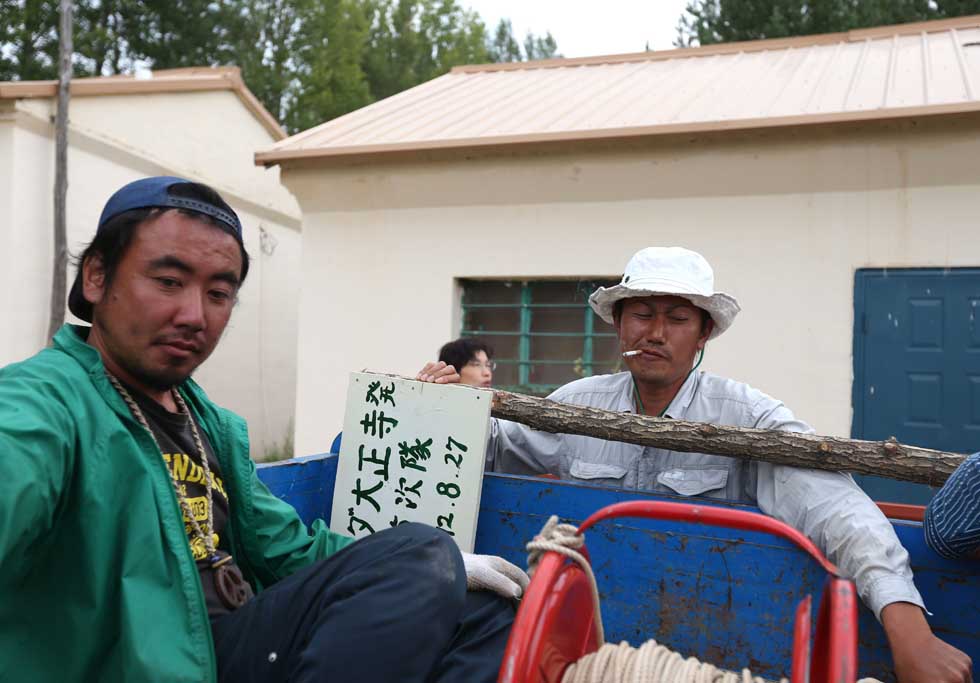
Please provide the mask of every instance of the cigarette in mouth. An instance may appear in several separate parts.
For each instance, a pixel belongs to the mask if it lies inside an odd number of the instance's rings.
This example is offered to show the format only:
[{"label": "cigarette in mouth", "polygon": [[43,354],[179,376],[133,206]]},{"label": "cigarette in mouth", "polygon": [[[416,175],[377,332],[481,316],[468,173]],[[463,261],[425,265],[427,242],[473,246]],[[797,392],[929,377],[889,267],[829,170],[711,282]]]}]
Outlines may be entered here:
[{"label": "cigarette in mouth", "polygon": [[638,355],[642,353],[642,350],[633,350],[622,353],[622,357],[630,357]]}]

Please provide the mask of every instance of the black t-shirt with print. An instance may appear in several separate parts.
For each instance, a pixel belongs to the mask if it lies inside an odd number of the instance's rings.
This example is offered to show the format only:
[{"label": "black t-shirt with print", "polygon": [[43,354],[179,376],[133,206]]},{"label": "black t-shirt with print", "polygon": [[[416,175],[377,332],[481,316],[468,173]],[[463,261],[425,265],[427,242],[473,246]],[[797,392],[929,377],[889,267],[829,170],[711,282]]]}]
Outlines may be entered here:
[{"label": "black t-shirt with print", "polygon": [[[132,395],[142,410],[162,452],[163,458],[168,468],[175,476],[202,531],[207,534],[208,521],[206,485],[204,472],[190,425],[190,416],[180,413],[171,413],[155,401],[137,391],[130,389]],[[209,615],[212,619],[230,612],[216,592],[213,571],[203,542],[182,512],[189,543],[197,565]],[[198,432],[207,455],[214,485],[212,492],[214,541],[217,548],[228,519],[229,505],[219,466],[205,432],[198,426]],[[218,549],[220,556],[228,556],[227,552]]]}]

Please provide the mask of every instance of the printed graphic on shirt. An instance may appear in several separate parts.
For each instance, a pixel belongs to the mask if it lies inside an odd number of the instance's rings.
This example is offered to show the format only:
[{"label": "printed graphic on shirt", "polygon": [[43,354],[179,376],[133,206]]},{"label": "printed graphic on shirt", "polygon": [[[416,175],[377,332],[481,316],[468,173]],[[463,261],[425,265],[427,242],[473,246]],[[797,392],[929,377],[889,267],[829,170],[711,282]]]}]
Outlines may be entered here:
[{"label": "printed graphic on shirt", "polygon": [[[210,529],[208,523],[209,513],[207,500],[204,468],[186,453],[163,453],[163,458],[177,483],[181,493],[186,499],[191,512],[204,533],[211,533],[215,548],[219,545],[220,539],[219,534]],[[202,538],[198,537],[185,512],[182,510],[185,528],[195,561],[204,560],[208,554]],[[212,471],[213,488],[212,497],[221,508],[227,508],[228,497],[222,479]],[[216,500],[219,495],[224,501]]]}]

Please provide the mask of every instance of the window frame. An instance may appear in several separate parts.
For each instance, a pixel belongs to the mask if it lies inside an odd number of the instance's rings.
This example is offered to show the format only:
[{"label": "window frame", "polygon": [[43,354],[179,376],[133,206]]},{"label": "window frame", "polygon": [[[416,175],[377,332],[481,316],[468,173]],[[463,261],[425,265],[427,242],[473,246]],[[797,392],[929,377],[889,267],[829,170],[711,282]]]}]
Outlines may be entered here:
[{"label": "window frame", "polygon": [[[460,278],[459,282],[461,295],[461,337],[480,337],[491,341],[495,337],[519,337],[518,348],[518,358],[494,358],[498,365],[516,365],[518,378],[517,385],[494,385],[500,389],[542,395],[550,393],[564,384],[536,384],[530,382],[531,368],[536,365],[558,365],[575,368],[581,361],[582,377],[592,376],[597,362],[594,356],[594,340],[605,338],[617,338],[615,332],[596,332],[595,327],[596,315],[586,299],[583,303],[533,303],[533,288],[535,284],[558,282],[574,283],[579,286],[584,283],[589,283],[593,289],[601,283],[615,283],[614,278],[593,277],[589,278],[496,279]],[[536,337],[541,338],[552,337],[582,339],[582,354],[580,359],[568,360],[536,359],[531,357],[531,340]],[[579,310],[583,312],[582,332],[534,332],[532,328],[535,310]],[[469,310],[519,310],[519,327],[518,331],[502,330],[474,330],[465,328]],[[488,282],[503,283],[521,287],[519,303],[467,303],[467,286]]]}]

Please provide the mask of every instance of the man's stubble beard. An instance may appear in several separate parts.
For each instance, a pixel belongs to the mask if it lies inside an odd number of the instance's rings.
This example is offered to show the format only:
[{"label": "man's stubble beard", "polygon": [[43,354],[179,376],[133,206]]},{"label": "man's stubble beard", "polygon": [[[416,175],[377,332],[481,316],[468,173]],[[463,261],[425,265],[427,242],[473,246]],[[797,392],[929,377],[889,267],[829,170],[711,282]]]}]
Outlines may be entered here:
[{"label": "man's stubble beard", "polygon": [[[200,362],[188,371],[181,371],[176,369],[156,371],[147,368],[137,359],[133,359],[122,353],[120,349],[111,349],[107,351],[117,351],[113,355],[114,362],[134,380],[152,389],[163,392],[167,391],[189,379],[200,364]],[[115,335],[110,334],[105,324],[97,318],[92,321],[101,331],[102,340],[110,341]]]}]

